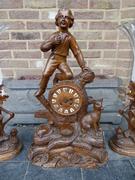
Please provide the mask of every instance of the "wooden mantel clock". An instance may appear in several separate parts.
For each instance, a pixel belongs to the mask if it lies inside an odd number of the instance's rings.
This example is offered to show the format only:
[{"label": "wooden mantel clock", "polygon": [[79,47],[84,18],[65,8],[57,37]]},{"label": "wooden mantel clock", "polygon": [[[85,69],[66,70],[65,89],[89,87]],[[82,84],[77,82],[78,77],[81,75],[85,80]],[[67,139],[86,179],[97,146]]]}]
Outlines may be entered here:
[{"label": "wooden mantel clock", "polygon": [[[47,41],[42,43],[41,50],[44,52],[51,50],[51,54],[44,69],[40,84],[39,90],[35,94],[36,98],[41,102],[45,109],[35,113],[35,117],[46,118],[49,122],[46,124],[40,125],[35,132],[33,142],[30,148],[28,156],[32,163],[40,166],[49,167],[78,167],[91,168],[103,164],[107,161],[108,157],[104,144],[103,132],[100,126],[100,119],[102,108],[103,110],[102,103],[103,99],[97,100],[93,99],[92,97],[88,96],[85,90],[85,85],[92,82],[95,78],[95,74],[89,68],[85,66],[85,62],[81,51],[75,39],[72,34],[67,29],[73,26],[74,20],[71,10],[62,9],[58,11],[55,20],[57,21],[55,22],[59,29],[59,31],[53,33]],[[67,57],[69,49],[72,51],[82,71],[78,75],[74,77],[70,68],[67,63],[66,57]],[[45,98],[44,94],[46,90],[48,82],[50,77],[57,68],[61,73],[56,73],[53,81],[53,85],[49,92],[48,96],[49,97]],[[93,109],[91,112],[88,112],[88,106],[91,105]]]}]

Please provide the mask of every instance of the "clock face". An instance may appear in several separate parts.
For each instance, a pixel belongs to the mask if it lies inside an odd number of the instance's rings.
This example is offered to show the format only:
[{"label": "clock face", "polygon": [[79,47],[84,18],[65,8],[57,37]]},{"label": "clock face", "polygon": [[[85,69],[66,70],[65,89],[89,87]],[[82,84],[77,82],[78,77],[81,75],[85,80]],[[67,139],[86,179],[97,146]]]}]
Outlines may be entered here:
[{"label": "clock face", "polygon": [[61,85],[54,87],[56,88],[52,88],[51,92],[48,99],[52,109],[57,113],[61,115],[72,115],[76,113],[80,110],[82,103],[82,95],[80,90],[75,87],[74,87],[67,85],[63,84],[65,85]]}]

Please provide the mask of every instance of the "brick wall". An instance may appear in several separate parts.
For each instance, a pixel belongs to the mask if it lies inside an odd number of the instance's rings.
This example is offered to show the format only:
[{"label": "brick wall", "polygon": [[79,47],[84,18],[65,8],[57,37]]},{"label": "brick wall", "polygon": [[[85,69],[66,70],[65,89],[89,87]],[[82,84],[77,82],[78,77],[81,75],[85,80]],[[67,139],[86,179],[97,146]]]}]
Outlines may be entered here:
[{"label": "brick wall", "polygon": [[[75,17],[75,22],[74,27],[70,30],[76,38],[81,48],[87,63],[95,72],[97,74],[103,74],[111,76],[119,76],[123,81],[123,85],[127,84],[131,76],[132,62],[132,51],[127,37],[118,29],[118,25],[126,21],[133,20],[135,17],[135,0],[64,0],[0,0],[0,27],[2,31],[0,34],[0,67],[5,78],[6,77],[12,77],[16,79],[20,78],[22,76],[34,76],[41,75],[41,69],[43,69],[48,54],[42,55],[44,54],[39,51],[40,43],[48,37],[53,32],[57,30],[54,24],[54,18],[58,9],[65,6],[66,7],[72,9]],[[78,72],[79,68],[72,54],[70,54],[68,59],[73,71]]]}]

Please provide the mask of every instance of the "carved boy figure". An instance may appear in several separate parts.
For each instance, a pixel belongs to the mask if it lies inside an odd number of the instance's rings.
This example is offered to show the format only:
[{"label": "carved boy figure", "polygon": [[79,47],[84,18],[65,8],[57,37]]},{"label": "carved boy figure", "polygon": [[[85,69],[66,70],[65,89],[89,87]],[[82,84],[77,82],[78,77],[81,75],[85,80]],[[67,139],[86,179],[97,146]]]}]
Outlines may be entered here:
[{"label": "carved boy figure", "polygon": [[67,29],[72,27],[74,22],[74,18],[72,13],[71,10],[64,9],[60,10],[59,10],[55,18],[56,21],[55,22],[59,29],[57,32],[53,33],[47,41],[42,43],[41,47],[41,51],[46,52],[50,50],[51,50],[51,54],[46,64],[45,68],[43,72],[42,78],[40,83],[40,87],[38,91],[36,93],[36,97],[38,97],[42,95],[45,91],[50,77],[54,72],[57,69],[61,72],[56,74],[54,79],[54,83],[62,80],[69,80],[73,78],[73,75],[71,70],[67,63],[67,61],[66,59],[70,48],[82,70],[83,71],[89,69],[85,67],[85,64],[83,56],[81,51],[75,39],[72,34]]},{"label": "carved boy figure", "polygon": [[[104,147],[103,132],[100,127],[99,123],[102,107],[102,103],[97,104],[95,99],[93,97],[89,97],[85,89],[85,85],[92,82],[95,77],[95,73],[85,66],[85,62],[81,51],[75,39],[72,34],[67,29],[73,26],[74,20],[71,10],[63,10],[59,10],[56,16],[56,24],[59,28],[59,30],[51,35],[49,39],[41,45],[41,50],[44,52],[51,50],[51,54],[46,64],[42,77],[39,90],[36,93],[36,97],[44,107],[44,110],[40,110],[35,113],[35,117],[41,118],[45,118],[48,120],[48,124],[40,126],[36,131],[32,145],[31,145],[28,157],[34,164],[45,167],[86,167],[88,168],[95,167],[99,164],[103,164],[108,158],[106,151]],[[73,53],[82,71],[78,75],[74,77],[70,68],[67,63],[67,56],[70,49]],[[54,83],[48,94],[48,99],[43,95],[47,87],[48,82],[50,77],[57,68],[61,73],[56,73],[53,82]],[[88,112],[88,104],[94,104],[93,112]]]}]

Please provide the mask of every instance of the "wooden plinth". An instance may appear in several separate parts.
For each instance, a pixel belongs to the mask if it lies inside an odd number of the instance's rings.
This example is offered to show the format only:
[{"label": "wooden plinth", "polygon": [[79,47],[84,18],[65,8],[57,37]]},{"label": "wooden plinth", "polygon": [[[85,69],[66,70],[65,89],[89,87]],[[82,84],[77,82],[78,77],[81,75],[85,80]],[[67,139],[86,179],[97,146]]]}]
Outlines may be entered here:
[{"label": "wooden plinth", "polygon": [[135,146],[128,148],[127,149],[126,145],[124,146],[119,146],[119,144],[116,144],[118,143],[112,140],[110,140],[109,144],[112,150],[122,155],[131,156],[131,157],[135,157]]},{"label": "wooden plinth", "polygon": [[17,155],[18,155],[22,148],[22,144],[20,142],[15,148],[15,149],[8,151],[2,152],[2,154],[0,154],[0,161],[3,161],[8,160],[13,158]]}]

